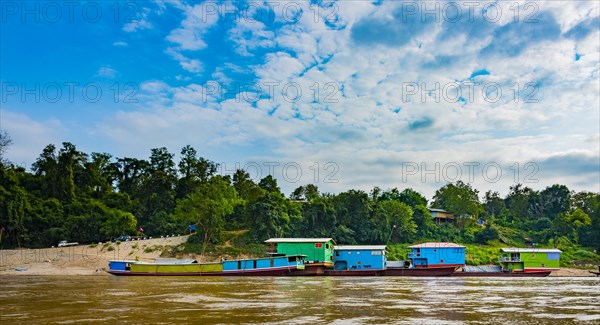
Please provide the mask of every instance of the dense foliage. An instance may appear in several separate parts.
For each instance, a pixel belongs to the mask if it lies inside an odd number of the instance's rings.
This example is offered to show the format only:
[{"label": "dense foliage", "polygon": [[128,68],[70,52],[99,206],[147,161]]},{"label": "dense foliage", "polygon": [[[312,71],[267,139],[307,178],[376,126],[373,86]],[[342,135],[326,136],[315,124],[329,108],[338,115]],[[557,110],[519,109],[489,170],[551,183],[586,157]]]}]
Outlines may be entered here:
[{"label": "dense foliage", "polygon": [[[53,245],[64,239],[86,243],[110,239],[120,235],[142,235],[153,236],[187,232],[188,225],[196,224],[198,236],[197,241],[205,250],[207,244],[224,243],[224,232],[244,229],[248,244],[260,243],[270,237],[332,237],[340,244],[391,244],[424,241],[451,241],[469,244],[502,243],[508,245],[525,245],[533,243],[551,246],[581,246],[600,250],[600,194],[588,192],[573,192],[563,185],[552,185],[539,192],[519,184],[512,186],[506,198],[488,190],[481,201],[478,190],[460,181],[447,184],[436,191],[431,203],[421,194],[409,188],[403,190],[374,188],[369,193],[359,190],[350,190],[337,194],[320,193],[316,185],[310,184],[296,188],[287,199],[273,177],[267,176],[257,183],[242,169],[229,176],[217,175],[218,165],[202,157],[190,146],[183,147],[178,164],[174,155],[165,148],[152,149],[148,160],[129,158],[114,158],[108,153],[85,154],[70,143],[63,143],[60,149],[51,144],[44,149],[29,172],[4,160],[0,167],[0,244],[4,247],[37,247]],[[428,210],[428,206],[444,209],[458,216],[455,224],[435,224]]]}]

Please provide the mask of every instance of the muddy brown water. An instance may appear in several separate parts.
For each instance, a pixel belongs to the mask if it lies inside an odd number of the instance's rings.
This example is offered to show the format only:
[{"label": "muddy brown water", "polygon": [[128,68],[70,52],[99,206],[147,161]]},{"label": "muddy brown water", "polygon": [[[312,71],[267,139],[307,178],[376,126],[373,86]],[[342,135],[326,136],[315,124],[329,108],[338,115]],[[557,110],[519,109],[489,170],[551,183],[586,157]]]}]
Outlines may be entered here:
[{"label": "muddy brown water", "polygon": [[371,324],[375,323],[392,324],[512,324],[516,323],[531,324],[600,323],[600,278],[428,278],[382,277],[349,278],[343,277],[117,277],[108,276],[1,276],[0,281],[0,324],[31,323],[71,324],[88,323],[151,323],[155,324],[188,323],[204,324],[221,323],[246,323],[297,324],[306,323]]}]

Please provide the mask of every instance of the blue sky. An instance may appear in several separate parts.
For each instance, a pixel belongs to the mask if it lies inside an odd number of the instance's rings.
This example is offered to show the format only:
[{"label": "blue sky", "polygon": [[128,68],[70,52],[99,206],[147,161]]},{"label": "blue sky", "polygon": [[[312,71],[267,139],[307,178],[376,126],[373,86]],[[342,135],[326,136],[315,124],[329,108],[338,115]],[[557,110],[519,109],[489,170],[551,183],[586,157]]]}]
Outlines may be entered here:
[{"label": "blue sky", "polygon": [[245,1],[203,2],[143,1],[62,2],[6,1],[0,9],[0,35],[1,129],[9,132],[14,143],[6,157],[15,163],[29,167],[48,143],[72,142],[85,152],[108,152],[118,157],[148,157],[151,148],[165,146],[176,155],[184,145],[192,144],[202,156],[223,164],[223,173],[230,173],[238,165],[257,177],[273,173],[286,193],[301,184],[316,183],[322,191],[337,192],[352,188],[414,188],[429,196],[447,181],[470,181],[483,192],[490,189],[506,194],[509,186],[521,181],[537,190],[558,182],[576,190],[600,191],[600,10],[597,1],[452,2],[348,1]]}]

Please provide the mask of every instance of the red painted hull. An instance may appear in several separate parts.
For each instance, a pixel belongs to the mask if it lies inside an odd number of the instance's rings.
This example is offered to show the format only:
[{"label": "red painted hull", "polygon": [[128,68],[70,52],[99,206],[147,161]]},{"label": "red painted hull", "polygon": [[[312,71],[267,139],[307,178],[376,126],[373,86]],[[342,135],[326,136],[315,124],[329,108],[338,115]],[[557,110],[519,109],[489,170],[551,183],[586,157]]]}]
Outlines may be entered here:
[{"label": "red painted hull", "polygon": [[326,265],[325,265],[321,263],[314,263],[310,264],[305,264],[305,268],[302,270],[296,269],[298,270],[293,270],[293,271],[285,275],[296,276],[315,276],[324,275],[327,269]]},{"label": "red painted hull", "polygon": [[550,275],[551,271],[535,271],[533,272],[455,272],[450,276],[457,277],[545,277]]},{"label": "red painted hull", "polygon": [[381,272],[381,276],[410,276],[421,277],[444,276],[450,276],[457,269],[453,266],[451,267],[423,268],[389,268]]},{"label": "red painted hull", "polygon": [[378,269],[376,270],[326,270],[324,274],[326,276],[379,276],[383,270]]}]

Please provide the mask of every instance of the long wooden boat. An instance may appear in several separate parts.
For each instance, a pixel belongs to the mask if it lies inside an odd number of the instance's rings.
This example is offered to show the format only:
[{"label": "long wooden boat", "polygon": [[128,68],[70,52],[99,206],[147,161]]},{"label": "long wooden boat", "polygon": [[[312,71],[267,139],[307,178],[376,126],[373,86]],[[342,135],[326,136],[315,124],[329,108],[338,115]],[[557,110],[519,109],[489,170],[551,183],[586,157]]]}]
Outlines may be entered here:
[{"label": "long wooden boat", "polygon": [[128,260],[110,261],[107,272],[114,275],[125,276],[277,276],[286,275],[296,270],[304,270],[303,255],[296,255],[294,256],[288,256],[252,259],[226,261],[209,263],[198,263],[196,260],[158,259],[153,262],[145,262]]},{"label": "long wooden boat", "polygon": [[420,277],[445,276],[449,276],[455,272],[456,268],[457,267],[451,266],[447,267],[425,268],[391,268],[389,267],[382,271],[381,274],[383,276],[409,276]]}]

